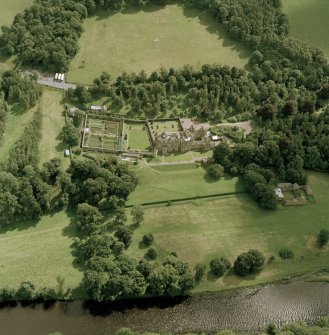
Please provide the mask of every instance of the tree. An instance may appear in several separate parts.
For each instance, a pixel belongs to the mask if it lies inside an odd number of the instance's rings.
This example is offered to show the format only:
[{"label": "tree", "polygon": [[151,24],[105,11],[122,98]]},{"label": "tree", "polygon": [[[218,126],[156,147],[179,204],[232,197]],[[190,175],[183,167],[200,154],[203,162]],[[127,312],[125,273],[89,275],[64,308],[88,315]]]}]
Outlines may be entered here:
[{"label": "tree", "polygon": [[270,323],[266,328],[266,333],[269,335],[276,335],[276,328],[274,324]]},{"label": "tree", "polygon": [[328,243],[329,239],[329,230],[325,229],[321,229],[319,233],[317,238],[317,242],[320,247],[324,247]]},{"label": "tree", "polygon": [[152,260],[156,259],[158,255],[158,254],[155,248],[154,247],[150,247],[152,248],[149,248],[145,255],[148,258]]},{"label": "tree", "polygon": [[216,258],[210,261],[210,268],[212,273],[218,276],[222,276],[231,266],[230,262],[227,259],[223,258]]},{"label": "tree", "polygon": [[253,249],[246,252],[248,253],[243,253],[237,257],[236,261],[234,263],[234,269],[237,274],[241,276],[245,276],[248,274],[256,272],[260,270],[264,264],[265,260],[265,257],[257,250],[253,250]]},{"label": "tree", "polygon": [[195,271],[194,278],[196,282],[200,282],[204,276],[206,272],[206,270],[207,268],[205,264],[202,264],[200,263],[195,266]]},{"label": "tree", "polygon": [[118,226],[116,229],[114,236],[118,238],[118,240],[124,243],[126,249],[128,248],[130,244],[132,239],[133,233],[128,227],[124,226]]},{"label": "tree", "polygon": [[68,123],[63,127],[61,135],[64,143],[71,147],[78,145],[80,137],[80,134],[78,129],[74,127],[74,125],[70,123]]},{"label": "tree", "polygon": [[131,211],[132,219],[134,225],[139,225],[143,222],[144,218],[144,211],[142,206],[140,205],[134,205]]},{"label": "tree", "polygon": [[154,238],[153,234],[149,233],[148,233],[143,236],[143,240],[142,240],[144,244],[148,246],[152,244],[154,240]]},{"label": "tree", "polygon": [[214,150],[213,155],[214,158],[216,163],[223,165],[225,164],[225,160],[227,159],[230,154],[231,150],[228,144],[224,142],[223,142],[216,146]]},{"label": "tree", "polygon": [[78,205],[77,212],[77,222],[80,229],[87,232],[89,234],[96,232],[99,228],[103,220],[103,216],[102,215],[99,211],[97,207],[92,206],[86,203],[83,203]]},{"label": "tree", "polygon": [[223,166],[222,166],[218,164],[212,164],[208,167],[207,168],[207,173],[210,177],[214,179],[218,179],[224,175],[224,170]]}]

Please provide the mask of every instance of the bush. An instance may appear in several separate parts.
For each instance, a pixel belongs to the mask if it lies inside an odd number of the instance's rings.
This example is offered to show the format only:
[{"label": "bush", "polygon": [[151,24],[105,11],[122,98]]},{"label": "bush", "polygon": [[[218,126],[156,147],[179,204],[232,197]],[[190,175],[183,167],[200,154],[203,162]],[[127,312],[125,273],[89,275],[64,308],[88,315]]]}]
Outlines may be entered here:
[{"label": "bush", "polygon": [[294,257],[294,253],[291,250],[287,249],[281,249],[279,252],[279,256],[283,259],[290,259]]},{"label": "bush", "polygon": [[231,266],[230,262],[225,258],[216,258],[210,261],[210,268],[212,273],[218,276],[222,276]]},{"label": "bush", "polygon": [[195,273],[194,277],[196,282],[202,281],[201,280],[204,276],[206,272],[206,265],[202,264],[197,264],[195,267]]},{"label": "bush", "polygon": [[257,271],[261,270],[262,266],[263,266],[265,261],[265,257],[257,250],[250,250],[246,253],[243,253],[237,257],[237,258],[234,264],[234,269],[237,274],[241,276],[245,276],[251,273],[257,272]]},{"label": "bush", "polygon": [[149,248],[145,255],[148,258],[152,260],[156,259],[158,255],[158,254],[155,248],[154,247],[150,247],[152,248]]},{"label": "bush", "polygon": [[329,231],[326,229],[322,229],[319,233],[317,238],[317,242],[320,247],[324,247],[328,242],[329,238]]},{"label": "bush", "polygon": [[144,235],[143,238],[143,243],[148,246],[152,244],[154,240],[154,238],[153,234],[149,233],[148,233]]},{"label": "bush", "polygon": [[207,173],[210,177],[214,179],[218,179],[223,176],[224,173],[224,169],[221,165],[217,164],[211,164],[207,169]]}]

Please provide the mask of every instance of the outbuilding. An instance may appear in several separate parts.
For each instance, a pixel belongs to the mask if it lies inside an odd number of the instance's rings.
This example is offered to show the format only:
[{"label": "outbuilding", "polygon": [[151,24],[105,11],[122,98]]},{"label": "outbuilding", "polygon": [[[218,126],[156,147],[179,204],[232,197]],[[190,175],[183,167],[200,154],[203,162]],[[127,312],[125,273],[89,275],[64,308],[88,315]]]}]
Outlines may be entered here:
[{"label": "outbuilding", "polygon": [[69,157],[70,155],[70,150],[69,149],[65,149],[64,154],[65,157]]}]

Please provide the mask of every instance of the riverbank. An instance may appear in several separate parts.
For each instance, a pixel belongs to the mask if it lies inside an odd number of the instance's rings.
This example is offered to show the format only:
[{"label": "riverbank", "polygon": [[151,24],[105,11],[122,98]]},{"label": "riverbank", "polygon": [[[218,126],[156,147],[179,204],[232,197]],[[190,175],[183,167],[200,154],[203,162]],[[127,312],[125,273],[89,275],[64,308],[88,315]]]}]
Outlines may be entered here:
[{"label": "riverbank", "polygon": [[47,305],[37,304],[7,306],[0,309],[0,323],[4,333],[12,335],[20,335],[24,324],[24,335],[39,335],[50,334],[56,331],[63,334],[76,335],[104,335],[113,334],[122,327],[128,327],[135,331],[146,332],[170,332],[174,334],[192,332],[196,333],[201,332],[212,333],[220,330],[229,329],[240,331],[257,332],[264,329],[268,323],[272,322],[280,327],[290,322],[300,321],[312,323],[316,320],[329,314],[329,283],[308,283],[296,281],[291,283],[270,285],[259,288],[251,288],[224,292],[217,294],[206,294],[190,297],[185,299],[179,298],[141,299],[115,302],[106,304],[74,302],[59,302]]}]

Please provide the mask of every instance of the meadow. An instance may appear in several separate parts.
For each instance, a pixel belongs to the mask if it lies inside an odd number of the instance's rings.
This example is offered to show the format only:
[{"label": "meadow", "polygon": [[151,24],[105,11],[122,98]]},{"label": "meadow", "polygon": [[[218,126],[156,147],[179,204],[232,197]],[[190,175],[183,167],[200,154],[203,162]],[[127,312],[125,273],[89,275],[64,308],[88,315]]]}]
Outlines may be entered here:
[{"label": "meadow", "polygon": [[245,48],[230,40],[212,16],[208,14],[203,14],[193,9],[185,9],[178,5],[169,5],[162,7],[151,5],[142,10],[128,9],[121,13],[100,12],[96,15],[84,21],[84,32],[79,42],[80,50],[72,62],[67,77],[68,81],[83,84],[89,84],[104,71],[109,72],[114,78],[123,72],[139,72],[144,69],[147,73],[157,70],[160,66],[176,68],[188,64],[198,67],[206,63],[220,63],[232,66],[244,67],[248,59],[248,52]]},{"label": "meadow", "polygon": [[125,123],[124,127],[126,128],[124,130],[127,135],[126,147],[130,149],[131,150],[146,150],[150,147],[150,143],[148,137],[145,127],[147,127],[143,124],[131,123]]},{"label": "meadow", "polygon": [[244,191],[243,185],[238,178],[234,178],[226,176],[219,180],[215,180],[208,178],[204,169],[196,164],[178,164],[176,165],[144,166],[134,171],[138,178],[138,185],[134,192],[128,197],[127,205],[132,205],[142,203],[147,203],[155,201],[165,201],[185,198],[217,194],[232,193]]},{"label": "meadow", "polygon": [[7,228],[4,227],[0,229],[0,262],[1,266],[0,287],[16,287],[23,281],[28,280],[40,286],[45,286],[56,289],[58,284],[56,279],[59,275],[65,278],[65,287],[73,289],[78,286],[82,278],[82,273],[74,263],[73,248],[73,238],[76,233],[73,225],[69,226],[70,222],[70,218],[64,211],[50,215],[46,215],[39,222],[31,221],[14,224]]},{"label": "meadow", "polygon": [[69,164],[69,159],[64,157],[64,151],[66,148],[60,137],[61,130],[65,124],[64,105],[61,103],[64,97],[64,93],[62,91],[48,88],[44,88],[40,103],[40,107],[43,112],[43,120],[42,137],[39,145],[40,163],[41,164],[55,157],[61,159],[64,169],[68,168]]},{"label": "meadow", "polygon": [[[196,288],[195,292],[213,291],[259,284],[323,269],[328,269],[328,259],[329,247],[323,250],[318,249],[315,244],[315,237],[321,228],[328,227],[328,212],[329,178],[328,174],[311,173],[309,181],[315,193],[315,202],[302,207],[281,208],[274,212],[261,210],[247,195],[240,195],[224,197],[216,200],[205,200],[197,203],[193,202],[174,204],[170,207],[149,207],[145,209],[145,221],[135,231],[132,244],[128,251],[131,255],[143,257],[147,248],[141,242],[143,234],[151,232],[155,239],[154,245],[159,252],[160,260],[174,250],[178,256],[186,261],[193,267],[200,262],[207,264],[214,257],[227,257],[233,263],[237,255],[252,248],[257,248],[267,257],[274,255],[275,259],[271,264],[267,264],[260,274],[243,278],[235,276],[232,271],[222,278],[217,278],[208,273],[200,285]],[[283,248],[290,248],[296,256],[291,260],[281,260],[277,252]],[[158,196],[153,190],[152,195]]]},{"label": "meadow", "polygon": [[290,34],[291,36],[305,41],[314,47],[318,47],[323,50],[329,59],[329,37],[328,28],[329,6],[329,2],[326,0],[283,0],[283,10],[289,17],[291,29]]}]

